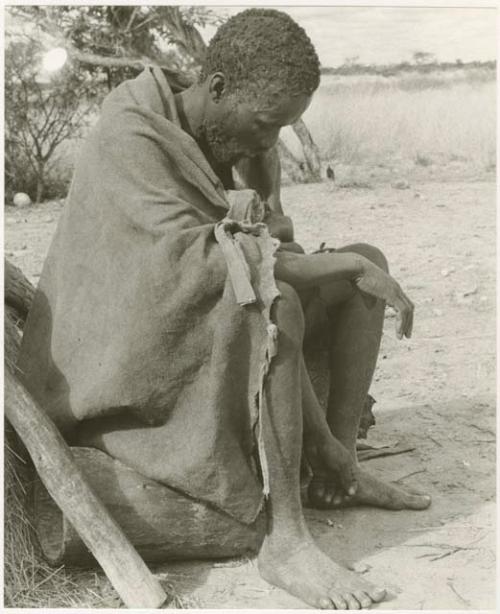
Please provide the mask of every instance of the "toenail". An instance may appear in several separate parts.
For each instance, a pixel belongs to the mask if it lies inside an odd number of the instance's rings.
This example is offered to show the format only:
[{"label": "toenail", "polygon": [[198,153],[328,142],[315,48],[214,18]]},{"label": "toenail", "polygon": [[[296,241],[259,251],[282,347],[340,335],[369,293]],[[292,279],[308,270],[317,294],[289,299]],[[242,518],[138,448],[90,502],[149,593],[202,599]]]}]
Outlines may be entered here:
[{"label": "toenail", "polygon": [[371,598],[377,601],[381,600],[386,594],[386,590],[381,588],[377,588],[370,592],[370,594]]},{"label": "toenail", "polygon": [[325,597],[326,598],[321,598],[318,603],[319,610],[320,609],[332,609],[334,606],[331,600],[330,599]]},{"label": "toenail", "polygon": [[372,600],[370,598],[366,593],[361,593],[363,594],[357,595],[357,598],[363,609],[364,608],[368,608],[372,604]]},{"label": "toenail", "polygon": [[348,609],[355,610],[357,610],[361,608],[361,607],[358,601],[354,598],[353,598],[348,601]]}]

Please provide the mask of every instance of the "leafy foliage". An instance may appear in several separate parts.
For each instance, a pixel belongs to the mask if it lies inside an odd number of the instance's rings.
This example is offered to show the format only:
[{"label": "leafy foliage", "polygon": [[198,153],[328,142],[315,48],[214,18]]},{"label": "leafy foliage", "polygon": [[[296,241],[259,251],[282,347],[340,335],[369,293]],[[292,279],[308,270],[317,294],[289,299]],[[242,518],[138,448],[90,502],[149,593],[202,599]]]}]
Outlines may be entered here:
[{"label": "leafy foliage", "polygon": [[[16,40],[11,40],[5,50],[5,169],[7,198],[17,191],[27,192],[37,203],[47,196],[59,196],[57,188],[49,178],[56,150],[63,141],[78,136],[83,128],[85,118],[92,105],[97,93],[94,83],[83,74],[65,68],[49,79],[40,77],[39,64],[43,50],[39,42],[29,37]],[[50,182],[56,193],[47,192],[47,186]]]}]

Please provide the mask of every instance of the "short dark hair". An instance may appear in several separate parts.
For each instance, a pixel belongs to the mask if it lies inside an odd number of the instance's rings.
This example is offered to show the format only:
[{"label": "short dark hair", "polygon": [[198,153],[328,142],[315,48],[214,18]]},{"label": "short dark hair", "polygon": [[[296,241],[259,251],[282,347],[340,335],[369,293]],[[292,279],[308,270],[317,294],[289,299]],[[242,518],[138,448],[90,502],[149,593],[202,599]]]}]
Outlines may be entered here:
[{"label": "short dark hair", "polygon": [[318,88],[320,77],[319,60],[311,41],[304,30],[286,13],[272,9],[251,8],[241,12],[233,16],[220,26],[208,45],[206,57],[198,81],[203,82],[208,76],[216,72],[223,72],[228,81],[228,90],[232,92],[239,90],[259,96],[264,95],[268,89],[271,96],[279,90],[292,96],[304,94],[310,95]]}]

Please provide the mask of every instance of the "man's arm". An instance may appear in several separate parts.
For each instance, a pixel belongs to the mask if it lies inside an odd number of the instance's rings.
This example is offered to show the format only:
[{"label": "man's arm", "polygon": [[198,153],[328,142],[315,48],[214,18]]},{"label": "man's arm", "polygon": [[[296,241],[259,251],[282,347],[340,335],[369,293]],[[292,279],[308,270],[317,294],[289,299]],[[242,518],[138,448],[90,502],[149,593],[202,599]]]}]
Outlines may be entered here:
[{"label": "man's arm", "polygon": [[274,147],[269,150],[255,157],[240,160],[235,167],[246,188],[254,189],[267,204],[268,210],[265,220],[272,236],[279,238],[284,244],[293,242],[294,238],[293,224],[291,218],[283,214],[280,196],[281,170],[278,150]]},{"label": "man's arm", "polygon": [[265,152],[253,158],[245,158],[239,161],[235,166],[238,173],[247,188],[253,189],[257,191],[263,201],[267,202],[271,211],[275,213],[283,215],[283,211],[281,203],[280,194],[281,167],[277,148],[273,147]]},{"label": "man's arm", "polygon": [[352,252],[321,253],[307,255],[281,251],[277,252],[274,272],[276,279],[288,283],[297,290],[308,288],[338,281],[348,281],[355,285],[359,291],[382,300],[396,311],[396,331],[398,338],[411,337],[413,324],[414,305],[401,288],[394,278],[363,256]]}]

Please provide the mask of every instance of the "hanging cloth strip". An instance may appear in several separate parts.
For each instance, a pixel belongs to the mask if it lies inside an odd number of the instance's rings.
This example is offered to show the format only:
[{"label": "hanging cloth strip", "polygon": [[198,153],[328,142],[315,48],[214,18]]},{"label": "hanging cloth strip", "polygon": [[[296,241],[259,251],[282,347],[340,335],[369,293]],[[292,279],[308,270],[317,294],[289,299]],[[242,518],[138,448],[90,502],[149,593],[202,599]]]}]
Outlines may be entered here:
[{"label": "hanging cloth strip", "polygon": [[[267,498],[270,492],[269,479],[269,469],[263,434],[263,413],[265,406],[264,385],[273,357],[277,354],[278,328],[271,318],[271,308],[274,301],[280,294],[275,282],[273,271],[276,251],[280,245],[280,241],[271,237],[266,224],[262,223],[265,212],[265,205],[253,190],[227,191],[227,196],[230,206],[228,214],[215,228],[215,236],[223,252],[237,303],[242,306],[253,304],[257,304],[265,320],[267,333],[267,343],[262,361],[259,390],[256,398],[257,425],[258,429],[257,442],[259,460],[263,483],[263,494]],[[246,255],[252,246],[249,234],[260,244],[262,260],[257,267],[253,264],[256,260]]]}]

